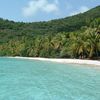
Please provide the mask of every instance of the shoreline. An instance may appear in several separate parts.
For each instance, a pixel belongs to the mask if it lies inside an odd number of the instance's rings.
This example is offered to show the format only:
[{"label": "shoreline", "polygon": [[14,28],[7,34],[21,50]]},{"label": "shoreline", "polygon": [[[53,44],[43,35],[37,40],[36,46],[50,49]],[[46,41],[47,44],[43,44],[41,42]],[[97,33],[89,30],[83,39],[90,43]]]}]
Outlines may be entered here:
[{"label": "shoreline", "polygon": [[47,58],[33,57],[21,57],[17,56],[15,57],[5,57],[7,58],[11,58],[24,59],[36,60],[43,61],[48,61],[60,63],[71,64],[78,64],[85,65],[83,64],[88,65],[93,65],[100,66],[100,61],[94,60],[89,60],[75,59],[68,59],[54,58]]}]

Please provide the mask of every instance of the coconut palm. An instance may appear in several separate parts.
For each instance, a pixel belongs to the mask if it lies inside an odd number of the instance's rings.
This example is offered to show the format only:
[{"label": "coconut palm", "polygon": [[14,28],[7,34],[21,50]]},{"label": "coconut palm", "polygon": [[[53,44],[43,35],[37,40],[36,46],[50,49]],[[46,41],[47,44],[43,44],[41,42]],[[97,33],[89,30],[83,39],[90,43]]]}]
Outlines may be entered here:
[{"label": "coconut palm", "polygon": [[83,36],[78,33],[72,33],[71,32],[70,37],[69,47],[72,52],[72,56],[76,58],[77,57],[83,58],[84,52],[84,43],[82,37]]},{"label": "coconut palm", "polygon": [[88,28],[85,33],[86,33],[86,39],[87,45],[88,57],[91,58],[94,56],[98,57],[100,52],[100,34],[97,33],[97,30],[99,29],[93,28],[95,29]]}]

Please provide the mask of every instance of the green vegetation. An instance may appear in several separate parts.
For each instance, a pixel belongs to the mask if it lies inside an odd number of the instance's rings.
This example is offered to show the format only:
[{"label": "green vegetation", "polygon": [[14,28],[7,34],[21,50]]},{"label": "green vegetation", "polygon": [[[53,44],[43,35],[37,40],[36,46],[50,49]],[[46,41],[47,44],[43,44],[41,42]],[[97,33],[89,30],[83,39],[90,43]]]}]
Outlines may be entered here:
[{"label": "green vegetation", "polygon": [[97,7],[92,9],[82,14],[80,14],[73,16],[61,19],[54,20],[46,22],[35,22],[31,23],[15,22],[7,20],[1,19],[0,20],[0,56],[22,56],[37,57],[41,57],[68,58],[89,58],[91,59],[96,58],[100,58],[100,15],[99,10],[100,12],[100,6]]}]

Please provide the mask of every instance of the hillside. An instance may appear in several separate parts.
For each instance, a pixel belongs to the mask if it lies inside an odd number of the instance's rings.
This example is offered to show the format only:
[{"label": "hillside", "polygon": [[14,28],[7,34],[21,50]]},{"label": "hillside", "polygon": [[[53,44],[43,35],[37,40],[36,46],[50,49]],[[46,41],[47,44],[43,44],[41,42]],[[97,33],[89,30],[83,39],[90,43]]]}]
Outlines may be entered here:
[{"label": "hillside", "polygon": [[30,23],[16,22],[7,20],[3,20],[1,17],[0,22],[0,31],[6,33],[6,32],[12,35],[11,33],[13,33],[15,35],[24,35],[22,34],[26,35],[41,34],[46,34],[50,33],[51,35],[51,33],[55,34],[53,33],[64,32],[68,32],[75,31],[79,30],[82,26],[89,26],[91,22],[95,19],[100,17],[100,6],[97,6],[97,7],[90,10],[84,13],[73,16],[68,17],[61,19],[53,20],[46,22],[36,22]]},{"label": "hillside", "polygon": [[[82,33],[82,35],[88,30],[96,32],[95,29],[99,31],[100,19],[100,6],[98,6],[84,13],[60,19],[53,20],[45,22],[35,22],[31,23],[17,22],[1,19],[0,20],[0,55],[3,56],[7,55],[8,56],[14,56],[18,55],[23,56],[32,56],[57,57],[77,57],[80,55],[84,55],[81,53],[85,50],[82,51],[81,49],[80,54],[72,55],[71,56],[72,51],[70,52],[66,49],[66,45],[67,47],[70,40],[71,41],[72,36],[69,36],[76,33],[78,34]],[[94,50],[96,53],[98,52],[97,56],[98,54],[99,56],[100,52],[99,50],[96,51]],[[87,58],[87,55],[85,51],[84,53]],[[94,52],[92,56],[95,56]],[[41,44],[43,41],[44,45]],[[63,38],[64,40],[61,39]],[[100,47],[100,44],[98,44],[99,45]],[[88,50],[87,52],[89,52]],[[93,29],[95,30],[92,30]],[[46,53],[47,52],[49,53]]]}]

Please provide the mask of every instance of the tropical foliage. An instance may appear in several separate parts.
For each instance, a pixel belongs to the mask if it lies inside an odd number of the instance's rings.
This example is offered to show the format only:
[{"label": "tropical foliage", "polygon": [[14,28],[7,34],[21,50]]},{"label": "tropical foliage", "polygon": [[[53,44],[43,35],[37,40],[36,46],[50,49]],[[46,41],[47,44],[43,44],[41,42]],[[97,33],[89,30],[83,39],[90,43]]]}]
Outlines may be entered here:
[{"label": "tropical foliage", "polygon": [[90,10],[90,11],[84,13],[62,19],[49,21],[47,22],[40,22],[28,23],[16,22],[0,19],[0,56],[20,56],[39,57],[45,57],[64,58],[80,58],[84,59],[88,58],[90,59],[97,58],[95,59],[100,58],[100,15],[99,10],[100,12],[100,6],[99,6],[95,8]]}]

